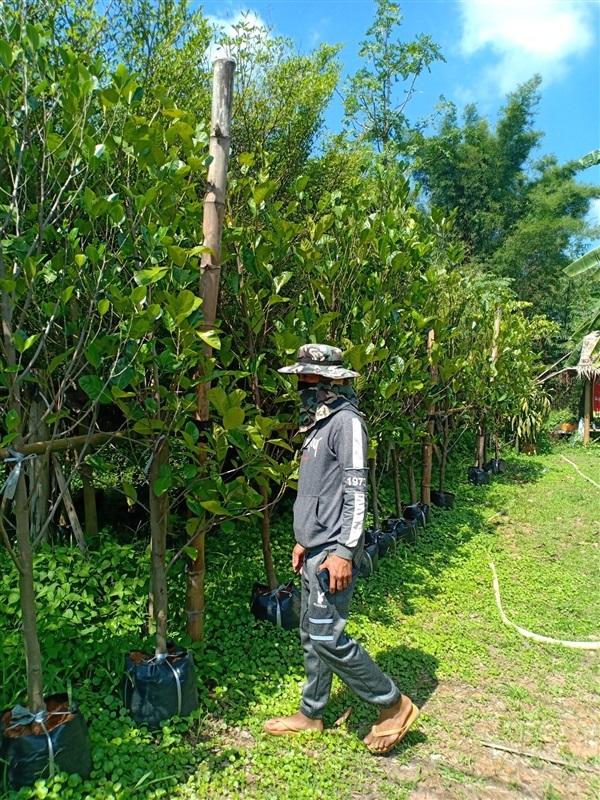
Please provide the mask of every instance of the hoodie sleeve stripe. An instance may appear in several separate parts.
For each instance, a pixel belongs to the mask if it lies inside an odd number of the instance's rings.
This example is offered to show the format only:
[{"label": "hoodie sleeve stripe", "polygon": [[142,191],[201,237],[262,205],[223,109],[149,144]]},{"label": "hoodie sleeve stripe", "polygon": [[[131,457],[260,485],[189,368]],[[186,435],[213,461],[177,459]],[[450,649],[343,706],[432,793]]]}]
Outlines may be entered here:
[{"label": "hoodie sleeve stripe", "polygon": [[353,416],[352,421],[352,469],[365,469],[363,443],[363,433],[361,423],[357,417]]}]

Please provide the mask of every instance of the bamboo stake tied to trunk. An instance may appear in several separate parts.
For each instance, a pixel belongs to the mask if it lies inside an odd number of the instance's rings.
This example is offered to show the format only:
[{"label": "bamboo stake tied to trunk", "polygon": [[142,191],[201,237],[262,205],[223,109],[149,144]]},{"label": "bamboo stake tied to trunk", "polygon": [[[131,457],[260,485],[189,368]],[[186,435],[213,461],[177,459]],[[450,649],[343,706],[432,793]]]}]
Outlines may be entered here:
[{"label": "bamboo stake tied to trunk", "polygon": [[[208,172],[208,189],[205,197],[203,213],[203,228],[204,244],[210,251],[202,254],[201,262],[200,293],[202,300],[203,320],[201,324],[201,331],[212,331],[215,326],[220,282],[222,233],[226,194],[228,165],[231,140],[231,126],[235,61],[228,58],[215,60],[214,69],[209,154],[212,158]],[[195,643],[203,640],[204,586],[205,559],[204,550],[204,526],[202,518],[199,523],[199,533],[192,543],[198,554],[188,568],[186,612],[188,634]],[[204,380],[198,387],[196,419],[204,424],[209,421],[208,380]],[[212,348],[206,344],[202,349],[206,361],[212,357]],[[206,456],[200,444],[199,460],[202,465]]]}]

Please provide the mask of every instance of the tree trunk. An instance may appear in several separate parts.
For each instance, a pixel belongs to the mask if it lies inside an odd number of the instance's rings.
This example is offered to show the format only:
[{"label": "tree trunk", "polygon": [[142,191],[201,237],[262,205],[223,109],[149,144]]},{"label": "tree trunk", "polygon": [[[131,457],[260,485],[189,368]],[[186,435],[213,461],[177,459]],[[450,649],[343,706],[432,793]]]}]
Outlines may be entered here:
[{"label": "tree trunk", "polygon": [[485,463],[486,453],[486,430],[484,425],[480,424],[478,427],[478,431],[476,441],[476,456],[477,466],[479,469],[483,468],[483,464]]},{"label": "tree trunk", "polygon": [[[232,59],[217,59],[214,65],[214,71],[209,154],[213,158],[208,171],[208,189],[204,203],[203,222],[204,244],[212,252],[202,254],[201,265],[200,292],[202,299],[203,321],[200,328],[205,332],[215,327],[220,278],[222,230],[225,205],[228,163],[231,140],[230,136],[233,93],[233,76],[236,62]],[[202,531],[195,538],[192,543],[198,554],[190,566],[188,572],[186,606],[187,631],[194,643],[202,641],[204,633],[203,617],[204,613],[205,535]],[[197,402],[197,419],[206,424],[209,419],[208,391],[210,387],[208,379],[198,385]],[[208,360],[212,354],[212,348],[205,346],[202,353]],[[202,518],[199,522],[200,529],[205,526]],[[200,454],[199,461],[203,464],[203,458]]]},{"label": "tree trunk", "polygon": [[584,384],[584,423],[583,444],[586,445],[590,442],[590,433],[592,417],[593,397],[593,380],[586,378]]},{"label": "tree trunk", "polygon": [[442,493],[445,491],[445,481],[448,457],[449,435],[449,414],[444,417],[443,431],[442,448],[440,466],[439,488],[439,492]]},{"label": "tree trunk", "polygon": [[395,499],[396,517],[399,518],[402,516],[402,507],[400,486],[399,477],[399,461],[396,448],[393,445],[392,452],[392,461],[393,471],[394,491]]},{"label": "tree trunk", "polygon": [[[33,557],[29,527],[29,514],[25,476],[22,469],[17,486],[15,497],[16,532],[18,548],[18,556],[21,567],[19,582],[20,599],[22,614],[22,623],[27,675],[27,688],[29,708],[33,713],[38,713],[46,709],[43,696],[42,660],[37,632],[35,597],[33,575]],[[13,442],[13,447],[16,452],[22,452],[22,441],[20,437]]]},{"label": "tree trunk", "polygon": [[[15,521],[19,567],[19,588],[26,667],[28,703],[30,711],[36,714],[44,710],[42,662],[37,629],[35,595],[33,575],[33,554],[30,538],[28,501],[25,471],[21,465],[14,501]],[[0,246],[0,298],[2,329],[6,365],[12,369],[6,373],[5,382],[10,410],[15,412],[19,421],[18,426],[18,436],[12,441],[12,449],[18,453],[23,453],[23,407],[18,377],[15,376],[14,369],[17,365],[13,336],[13,299],[5,287],[6,274],[2,246]]]},{"label": "tree trunk", "polygon": [[[428,420],[426,426],[426,435],[423,442],[422,457],[421,486],[421,502],[430,506],[431,498],[432,458],[432,440],[435,430],[435,403],[431,403],[428,410]],[[429,330],[427,348],[430,361],[430,382],[433,387],[437,382],[437,369],[431,362],[433,345],[435,340],[434,330]]]},{"label": "tree trunk", "polygon": [[[30,523],[30,535],[33,542],[44,526],[49,509],[50,491],[50,479],[49,460],[47,454],[41,457],[32,459],[29,463],[30,491],[29,507]],[[29,407],[28,422],[27,426],[29,436],[35,440],[46,440],[49,436],[48,426],[42,418],[46,408],[34,388],[34,394]],[[41,541],[48,541],[48,527]]]},{"label": "tree trunk", "polygon": [[380,528],[378,493],[376,475],[376,465],[377,461],[376,457],[368,459],[369,467],[369,472],[372,494],[373,521],[375,530],[379,530]]},{"label": "tree trunk", "polygon": [[155,483],[159,477],[160,466],[168,464],[169,454],[168,438],[160,438],[157,443],[154,450],[149,472],[149,501],[151,540],[151,574],[152,602],[156,624],[156,640],[155,655],[161,655],[167,652],[167,586],[165,567],[166,542],[167,538],[169,507],[168,490],[158,497],[155,492]]},{"label": "tree trunk", "polygon": [[417,488],[414,469],[412,465],[407,468],[408,479],[409,483],[410,501],[414,506],[418,501]]},{"label": "tree trunk", "polygon": [[259,485],[259,491],[263,499],[261,526],[261,533],[263,557],[269,588],[272,589],[278,588],[279,584],[275,573],[271,548],[270,531],[270,521],[268,503],[269,505],[269,494],[267,486]]},{"label": "tree trunk", "polygon": [[494,441],[495,457],[496,461],[499,460],[499,435],[497,431],[495,431],[494,436]]}]

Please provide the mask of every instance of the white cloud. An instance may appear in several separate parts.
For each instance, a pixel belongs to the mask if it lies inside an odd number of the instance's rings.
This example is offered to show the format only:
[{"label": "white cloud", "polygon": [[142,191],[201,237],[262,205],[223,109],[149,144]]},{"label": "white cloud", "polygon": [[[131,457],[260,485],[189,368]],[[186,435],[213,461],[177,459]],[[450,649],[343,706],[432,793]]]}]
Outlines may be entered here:
[{"label": "white cloud", "polygon": [[[213,44],[209,49],[208,57],[212,61],[217,58],[235,56],[245,45],[251,42],[255,45],[269,38],[269,27],[257,12],[249,9],[245,10],[239,9],[226,16],[206,15],[207,20],[215,30],[215,39],[217,43]],[[235,39],[241,35],[241,25],[245,30],[246,42],[237,44],[222,43],[222,39]]]},{"label": "white cloud", "polygon": [[481,78],[486,89],[496,88],[499,93],[504,94],[537,72],[542,73],[545,85],[567,73],[570,60],[583,54],[594,44],[595,36],[594,21],[595,3],[578,2],[578,0],[459,0],[463,29],[460,46],[464,56],[471,56],[482,51],[491,51],[495,57],[495,63],[487,68]]}]

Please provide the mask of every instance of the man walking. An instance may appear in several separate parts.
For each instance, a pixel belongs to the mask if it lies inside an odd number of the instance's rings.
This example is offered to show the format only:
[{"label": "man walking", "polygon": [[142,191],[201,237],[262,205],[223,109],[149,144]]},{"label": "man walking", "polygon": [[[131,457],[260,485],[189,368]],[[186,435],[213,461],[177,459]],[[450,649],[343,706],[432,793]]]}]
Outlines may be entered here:
[{"label": "man walking", "polygon": [[[292,552],[293,570],[302,574],[302,606],[300,628],[306,675],[300,711],[292,716],[270,719],[264,729],[274,735],[292,734],[307,730],[323,731],[322,717],[329,699],[333,673],[337,674],[359,697],[379,707],[379,718],[364,741],[372,752],[382,754],[392,749],[406,734],[419,715],[419,710],[375,663],[361,646],[344,632],[355,581],[353,566],[359,564],[363,553],[367,490],[367,432],[349,379],[359,374],[343,367],[341,349],[325,345],[309,344],[300,348],[295,365],[282,368],[278,372],[297,374],[300,399],[300,432],[308,432],[302,446],[297,498],[294,507],[294,530],[297,543]],[[324,569],[329,574],[329,591],[324,591],[317,574]]]}]

